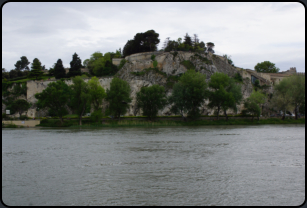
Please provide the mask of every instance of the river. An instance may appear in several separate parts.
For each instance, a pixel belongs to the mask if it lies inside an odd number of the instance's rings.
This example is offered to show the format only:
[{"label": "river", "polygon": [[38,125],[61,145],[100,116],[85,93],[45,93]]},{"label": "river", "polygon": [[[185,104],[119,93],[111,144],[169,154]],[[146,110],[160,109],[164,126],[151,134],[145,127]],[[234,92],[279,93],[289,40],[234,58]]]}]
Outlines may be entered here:
[{"label": "river", "polygon": [[123,128],[88,128],[76,129],[54,128],[36,128],[2,129],[2,201],[9,206],[29,205],[40,206],[52,205],[56,206],[63,205],[73,206],[82,205],[140,205],[150,206],[187,205],[205,205],[209,206],[230,205],[301,205],[305,199],[305,125],[292,125],[222,126],[180,127],[163,127],[141,128],[137,127]]}]

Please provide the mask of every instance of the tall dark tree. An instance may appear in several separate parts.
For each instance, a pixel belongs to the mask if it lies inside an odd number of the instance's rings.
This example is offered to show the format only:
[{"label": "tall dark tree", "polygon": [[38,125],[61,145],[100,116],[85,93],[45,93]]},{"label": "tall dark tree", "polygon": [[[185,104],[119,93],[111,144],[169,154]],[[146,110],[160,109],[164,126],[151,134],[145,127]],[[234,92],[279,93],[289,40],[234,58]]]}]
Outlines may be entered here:
[{"label": "tall dark tree", "polygon": [[128,56],[134,53],[147,52],[152,51],[156,51],[157,49],[157,45],[159,44],[160,40],[159,38],[158,40],[159,34],[157,33],[153,30],[148,30],[147,32],[143,33],[137,33],[132,40],[128,40],[125,46],[124,45],[123,54],[124,56]]},{"label": "tall dark tree", "polygon": [[30,63],[27,58],[26,56],[22,56],[20,59],[22,60],[18,60],[15,65],[14,64],[16,70],[25,70],[29,71],[29,67],[28,66]]},{"label": "tall dark tree", "polygon": [[192,46],[192,42],[191,38],[188,34],[187,32],[186,35],[184,37],[184,44],[186,44],[190,46]]},{"label": "tall dark tree", "polygon": [[209,42],[205,45],[207,45],[208,51],[209,52],[215,53],[214,52],[213,48],[215,47],[214,43],[210,42]]},{"label": "tall dark tree", "polygon": [[64,78],[66,75],[66,73],[61,59],[58,59],[57,63],[55,65],[53,73],[56,79]]},{"label": "tall dark tree", "polygon": [[197,34],[194,34],[193,37],[193,46],[196,47],[199,43],[199,39]]},{"label": "tall dark tree", "polygon": [[40,59],[35,58],[33,61],[31,68],[31,70],[28,76],[29,77],[34,77],[35,79],[39,79],[43,74],[41,63],[39,60]]},{"label": "tall dark tree", "polygon": [[82,60],[81,62],[81,60],[75,52],[72,57],[72,61],[70,63],[70,67],[68,75],[69,77],[81,75]]}]

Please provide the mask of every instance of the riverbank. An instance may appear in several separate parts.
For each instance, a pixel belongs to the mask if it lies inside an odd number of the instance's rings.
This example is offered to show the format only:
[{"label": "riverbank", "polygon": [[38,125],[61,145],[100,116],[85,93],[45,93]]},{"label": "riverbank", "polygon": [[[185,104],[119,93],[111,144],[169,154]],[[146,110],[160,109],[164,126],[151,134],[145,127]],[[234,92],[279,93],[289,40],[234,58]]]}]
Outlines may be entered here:
[{"label": "riverbank", "polygon": [[[266,118],[268,119],[263,118],[259,120],[256,119],[252,120],[251,118],[237,119],[230,119],[227,121],[224,119],[217,120],[216,118],[209,120],[192,120],[188,121],[176,120],[168,120],[158,119],[154,121],[142,120],[119,120],[121,121],[111,119],[105,120],[101,122],[93,122],[89,119],[82,119],[82,126],[89,127],[140,127],[169,126],[192,126],[213,125],[253,125],[276,124],[305,124],[305,118],[301,118],[297,120],[290,118],[283,120],[279,118]],[[45,119],[37,126],[44,127],[80,127],[77,119],[73,119],[69,120],[64,120],[64,123],[62,125],[59,119]]]}]

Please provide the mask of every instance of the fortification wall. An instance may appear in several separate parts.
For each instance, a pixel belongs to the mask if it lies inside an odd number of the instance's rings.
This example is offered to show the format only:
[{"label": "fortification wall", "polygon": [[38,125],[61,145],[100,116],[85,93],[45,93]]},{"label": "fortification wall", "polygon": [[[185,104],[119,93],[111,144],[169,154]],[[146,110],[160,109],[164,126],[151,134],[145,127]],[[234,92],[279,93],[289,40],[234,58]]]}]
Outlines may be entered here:
[{"label": "fortification wall", "polygon": [[113,64],[117,66],[118,66],[123,58],[113,58],[112,61]]}]

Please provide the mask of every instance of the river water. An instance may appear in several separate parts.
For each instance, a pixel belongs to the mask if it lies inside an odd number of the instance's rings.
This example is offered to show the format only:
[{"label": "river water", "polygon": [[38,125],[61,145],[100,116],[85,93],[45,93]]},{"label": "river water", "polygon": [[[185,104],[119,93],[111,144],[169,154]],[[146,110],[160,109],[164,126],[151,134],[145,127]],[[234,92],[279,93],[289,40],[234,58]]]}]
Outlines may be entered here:
[{"label": "river water", "polygon": [[2,129],[2,201],[7,205],[56,205],[186,205],[301,205],[305,199],[305,125],[259,125],[255,126],[212,126],[190,127],[116,128],[61,129],[46,128]]}]

